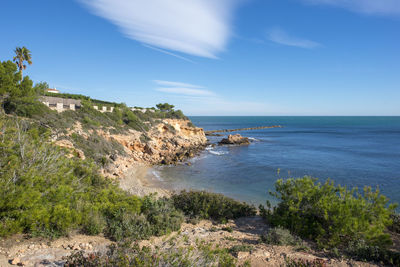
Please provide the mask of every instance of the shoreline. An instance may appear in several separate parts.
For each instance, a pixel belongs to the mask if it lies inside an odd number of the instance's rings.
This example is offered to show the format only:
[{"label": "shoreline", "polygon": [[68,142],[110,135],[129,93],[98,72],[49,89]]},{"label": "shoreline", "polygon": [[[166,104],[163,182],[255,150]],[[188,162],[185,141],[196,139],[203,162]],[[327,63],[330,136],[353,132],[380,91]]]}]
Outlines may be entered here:
[{"label": "shoreline", "polygon": [[128,170],[125,171],[123,175],[119,180],[119,187],[125,191],[137,196],[142,197],[151,194],[156,194],[160,197],[168,197],[172,195],[172,191],[164,188],[156,184],[156,182],[151,179],[149,174],[153,168],[153,165],[143,164],[136,164],[131,166]]}]

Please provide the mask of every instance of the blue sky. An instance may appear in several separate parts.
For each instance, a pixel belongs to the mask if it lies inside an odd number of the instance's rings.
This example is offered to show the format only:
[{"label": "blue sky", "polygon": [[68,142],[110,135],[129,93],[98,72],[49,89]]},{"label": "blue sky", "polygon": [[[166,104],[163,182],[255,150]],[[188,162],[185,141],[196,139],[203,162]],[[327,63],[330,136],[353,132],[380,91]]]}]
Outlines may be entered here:
[{"label": "blue sky", "polygon": [[160,102],[172,103],[189,115],[400,115],[400,0],[187,0],[2,0],[0,6],[0,60],[12,59],[15,46],[25,46],[32,51],[34,64],[25,71],[34,81],[45,81],[64,92],[85,94],[96,98],[126,103],[130,106],[153,106]]}]

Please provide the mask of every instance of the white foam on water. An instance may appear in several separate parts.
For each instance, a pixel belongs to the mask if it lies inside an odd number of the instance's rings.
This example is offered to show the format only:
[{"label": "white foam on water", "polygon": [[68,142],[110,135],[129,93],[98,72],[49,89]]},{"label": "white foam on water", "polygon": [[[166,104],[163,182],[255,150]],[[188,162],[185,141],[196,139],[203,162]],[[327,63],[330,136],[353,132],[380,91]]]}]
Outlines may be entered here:
[{"label": "white foam on water", "polygon": [[228,152],[222,151],[216,151],[210,150],[209,153],[220,156],[220,155],[224,155],[229,153]]},{"label": "white foam on water", "polygon": [[154,178],[159,181],[163,181],[162,176],[161,178],[160,172],[156,170],[152,170],[151,173]]},{"label": "white foam on water", "polygon": [[[208,155],[203,153],[202,154],[192,158],[188,160],[190,163],[193,163],[199,160],[201,160],[207,158]],[[210,150],[208,149],[206,148],[206,150]]]}]

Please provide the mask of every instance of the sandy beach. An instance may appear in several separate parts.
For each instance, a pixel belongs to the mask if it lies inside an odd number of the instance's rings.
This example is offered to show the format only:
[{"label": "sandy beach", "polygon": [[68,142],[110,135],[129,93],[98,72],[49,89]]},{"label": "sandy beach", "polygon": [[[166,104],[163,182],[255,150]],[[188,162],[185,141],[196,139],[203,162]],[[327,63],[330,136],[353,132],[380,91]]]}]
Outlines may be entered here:
[{"label": "sandy beach", "polygon": [[120,188],[134,195],[142,197],[149,194],[155,193],[159,196],[163,197],[164,196],[170,196],[171,192],[165,189],[159,187],[156,182],[151,179],[151,171],[152,167],[144,164],[135,165],[130,168],[125,172],[123,177],[119,180],[120,184]]}]

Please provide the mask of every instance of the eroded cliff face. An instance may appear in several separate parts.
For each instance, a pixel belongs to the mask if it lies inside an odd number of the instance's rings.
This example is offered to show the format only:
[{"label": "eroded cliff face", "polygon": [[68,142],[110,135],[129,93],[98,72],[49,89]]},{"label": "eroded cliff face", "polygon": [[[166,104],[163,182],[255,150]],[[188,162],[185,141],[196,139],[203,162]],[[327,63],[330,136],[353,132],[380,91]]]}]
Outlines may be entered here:
[{"label": "eroded cliff face", "polygon": [[[76,123],[72,129],[68,129],[67,135],[78,134],[87,139],[90,135],[95,133],[110,142],[117,142],[122,145],[125,153],[122,155],[117,153],[103,156],[109,159],[108,163],[102,169],[103,174],[108,177],[121,177],[127,169],[133,166],[131,165],[141,163],[154,165],[157,164],[175,164],[193,156],[205,147],[207,139],[202,128],[193,127],[189,120],[165,119],[152,127],[145,133],[137,131],[131,129],[127,132],[122,134],[113,134],[111,129],[104,129],[90,130],[86,132],[83,131],[80,123]],[[75,154],[82,158],[85,157],[84,152],[75,147],[72,142],[63,140],[54,142],[61,146],[74,150]]]}]

